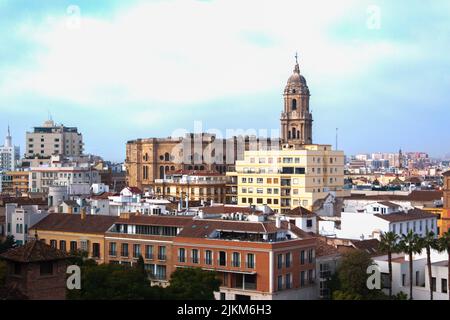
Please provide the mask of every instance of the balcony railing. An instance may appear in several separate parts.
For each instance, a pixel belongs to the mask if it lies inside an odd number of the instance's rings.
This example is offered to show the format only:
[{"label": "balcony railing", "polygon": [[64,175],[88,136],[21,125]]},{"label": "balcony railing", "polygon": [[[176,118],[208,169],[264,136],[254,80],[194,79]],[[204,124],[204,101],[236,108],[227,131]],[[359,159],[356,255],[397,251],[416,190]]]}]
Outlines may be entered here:
[{"label": "balcony railing", "polygon": [[158,254],[158,260],[163,261],[164,261],[168,258],[167,257],[166,255]]}]

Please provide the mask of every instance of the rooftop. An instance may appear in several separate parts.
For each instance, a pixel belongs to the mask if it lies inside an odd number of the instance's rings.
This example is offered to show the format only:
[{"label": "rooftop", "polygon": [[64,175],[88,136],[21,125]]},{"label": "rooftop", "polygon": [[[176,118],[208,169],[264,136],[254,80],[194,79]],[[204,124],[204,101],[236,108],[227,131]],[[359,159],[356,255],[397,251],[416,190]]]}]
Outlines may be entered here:
[{"label": "rooftop", "polygon": [[424,219],[431,218],[436,218],[436,215],[416,208],[412,209],[407,212],[399,212],[388,214],[376,214],[374,215],[384,220],[391,222],[396,222],[407,221]]},{"label": "rooftop", "polygon": [[346,200],[363,200],[384,201],[412,201],[421,202],[434,201],[441,200],[443,196],[443,191],[434,190],[432,191],[428,191],[416,190],[407,195],[384,194],[378,195],[370,195],[370,196],[363,194],[353,194],[349,197],[346,198]]},{"label": "rooftop", "polygon": [[262,241],[261,236],[264,234],[274,234],[280,231],[285,231],[290,230],[295,235],[300,238],[312,238],[312,236],[290,223],[285,221],[281,222],[281,227],[277,229],[275,221],[267,222],[253,222],[241,221],[219,220],[202,220],[196,219],[187,224],[178,235],[179,237],[202,238],[206,238],[212,235],[214,231],[220,232],[220,239],[250,241]]},{"label": "rooftop", "polygon": [[314,217],[315,215],[313,212],[305,208],[300,206],[300,207],[295,208],[286,213],[282,214],[284,215],[289,216],[293,216],[310,217]]},{"label": "rooftop", "polygon": [[32,240],[28,242],[24,245],[11,249],[0,255],[0,258],[6,260],[25,263],[30,262],[34,262],[51,261],[65,259],[70,257],[66,253],[60,250],[53,248],[41,241]]},{"label": "rooftop", "polygon": [[122,217],[120,218],[116,217],[114,222],[118,224],[130,224],[156,226],[184,227],[192,221],[192,217],[173,216],[167,215],[141,215],[131,214],[128,218]]},{"label": "rooftop", "polygon": [[34,230],[47,230],[65,232],[69,232],[91,234],[103,234],[111,227],[118,218],[119,217],[94,215],[85,215],[84,220],[80,214],[51,213],[31,228]]}]

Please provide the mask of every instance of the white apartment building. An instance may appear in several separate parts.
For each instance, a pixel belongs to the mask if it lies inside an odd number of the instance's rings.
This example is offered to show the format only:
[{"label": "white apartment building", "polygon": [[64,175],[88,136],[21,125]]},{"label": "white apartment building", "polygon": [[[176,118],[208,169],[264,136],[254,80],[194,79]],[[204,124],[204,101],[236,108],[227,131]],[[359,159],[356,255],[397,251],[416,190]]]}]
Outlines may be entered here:
[{"label": "white apartment building", "polygon": [[245,151],[243,160],[236,161],[236,172],[228,172],[227,176],[233,177],[236,182],[237,198],[237,205],[269,205],[275,212],[283,213],[300,206],[311,209],[317,200],[325,199],[331,193],[339,197],[349,194],[344,188],[344,152],[332,150],[331,145],[305,145],[285,147],[281,150],[275,150]]},{"label": "white apartment building", "polygon": [[380,202],[382,203],[374,203],[367,205],[364,212],[341,212],[340,225],[339,227],[337,221],[319,221],[319,234],[326,236],[333,236],[340,238],[359,240],[374,239],[378,239],[382,233],[389,232],[393,232],[400,236],[406,234],[411,230],[420,236],[424,236],[427,231],[432,231],[437,234],[437,215],[415,208],[412,209],[400,207],[392,203]]},{"label": "white apartment building", "polygon": [[20,206],[20,207],[16,204],[6,204],[5,209],[5,216],[6,236],[14,236],[15,241],[18,245],[22,245],[26,243],[28,239],[28,230],[48,215],[49,214],[38,209],[38,206],[34,205]]},{"label": "white apartment building", "polygon": [[30,192],[39,192],[48,193],[51,186],[65,186],[69,188],[69,194],[89,194],[92,184],[99,184],[101,179],[97,170],[93,169],[90,167],[66,166],[52,166],[48,167],[37,167],[31,168],[29,186]]},{"label": "white apartment building", "polygon": [[5,141],[4,145],[0,147],[0,171],[15,171],[17,163],[20,158],[20,147],[16,146],[13,146],[12,139],[12,135],[11,137],[9,126],[8,131]]},{"label": "white apartment building", "polygon": [[25,157],[28,158],[41,157],[48,158],[54,155],[75,156],[73,157],[81,156],[83,153],[84,147],[82,135],[76,127],[67,127],[63,125],[57,125],[53,120],[48,120],[40,127],[34,127],[33,132],[26,132],[26,152]]},{"label": "white apartment building", "polygon": [[[446,253],[440,253],[433,250],[431,256],[432,268],[432,278],[431,285],[433,289],[433,300],[449,300],[447,284],[448,279],[448,257]],[[430,300],[430,284],[427,267],[427,262],[425,250],[420,255],[413,255],[413,296],[414,300]],[[392,261],[393,280],[392,287],[393,295],[402,292],[409,296],[410,289],[409,270],[409,256],[404,254],[394,254]],[[373,259],[380,269],[382,278],[382,285],[385,293],[388,293],[389,278],[388,257],[385,255],[373,258]]]}]

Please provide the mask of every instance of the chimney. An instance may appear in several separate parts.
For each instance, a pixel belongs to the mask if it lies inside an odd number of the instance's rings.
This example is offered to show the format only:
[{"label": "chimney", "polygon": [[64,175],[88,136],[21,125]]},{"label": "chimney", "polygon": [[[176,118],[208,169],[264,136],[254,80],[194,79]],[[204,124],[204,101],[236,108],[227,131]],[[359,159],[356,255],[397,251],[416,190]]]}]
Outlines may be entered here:
[{"label": "chimney", "polygon": [[86,219],[86,209],[84,206],[81,210],[81,219],[84,220]]},{"label": "chimney", "polygon": [[281,228],[281,219],[278,215],[276,218],[276,228]]}]

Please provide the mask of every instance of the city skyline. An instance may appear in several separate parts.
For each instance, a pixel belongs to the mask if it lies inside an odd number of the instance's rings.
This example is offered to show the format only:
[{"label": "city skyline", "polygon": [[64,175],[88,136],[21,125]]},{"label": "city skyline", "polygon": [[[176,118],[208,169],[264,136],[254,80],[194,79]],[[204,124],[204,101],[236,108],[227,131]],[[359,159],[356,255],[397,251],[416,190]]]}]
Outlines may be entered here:
[{"label": "city skyline", "polygon": [[[444,131],[450,79],[446,71],[450,63],[448,55],[449,3],[408,2],[408,12],[404,12],[401,5],[380,1],[347,1],[337,4],[326,4],[330,10],[323,10],[324,3],[306,6],[301,2],[285,2],[292,9],[266,2],[245,2],[238,13],[228,1],[176,1],[144,3],[136,1],[125,4],[114,1],[101,1],[94,4],[84,1],[40,2],[38,7],[30,1],[0,1],[0,12],[9,18],[0,21],[0,32],[5,40],[1,48],[0,85],[1,137],[5,135],[9,123],[15,144],[24,152],[25,132],[42,124],[50,113],[56,122],[78,127],[84,136],[87,153],[98,154],[108,160],[124,161],[126,141],[142,137],[169,136],[179,127],[193,132],[194,121],[202,120],[204,129],[252,129],[279,130],[279,117],[283,104],[282,91],[294,65],[294,54],[298,50],[300,69],[310,88],[315,143],[335,144],[335,130],[339,127],[339,148],[347,155],[378,152],[423,151],[434,157],[442,157],[450,152],[440,141],[450,138],[450,132]],[[170,11],[177,21],[174,25],[159,17],[167,17]],[[379,9],[380,21],[371,21]],[[75,20],[79,8],[82,20]]]}]

